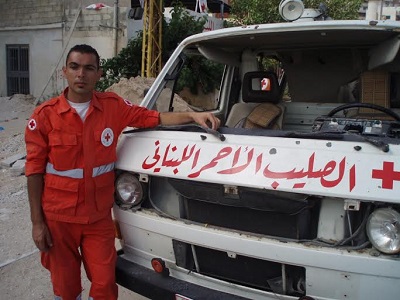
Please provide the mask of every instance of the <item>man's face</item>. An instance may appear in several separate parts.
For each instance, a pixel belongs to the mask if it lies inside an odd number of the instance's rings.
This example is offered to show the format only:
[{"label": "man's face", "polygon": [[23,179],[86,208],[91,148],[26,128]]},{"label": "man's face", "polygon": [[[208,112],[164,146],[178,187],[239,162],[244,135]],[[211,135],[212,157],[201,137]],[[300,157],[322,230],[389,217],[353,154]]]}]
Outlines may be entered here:
[{"label": "man's face", "polygon": [[68,81],[69,89],[68,97],[70,101],[77,102],[84,102],[90,100],[91,94],[94,89],[96,82],[101,78],[102,71],[98,68],[95,55],[86,53],[75,52],[71,52],[66,65],[63,69],[63,73],[67,81]]}]

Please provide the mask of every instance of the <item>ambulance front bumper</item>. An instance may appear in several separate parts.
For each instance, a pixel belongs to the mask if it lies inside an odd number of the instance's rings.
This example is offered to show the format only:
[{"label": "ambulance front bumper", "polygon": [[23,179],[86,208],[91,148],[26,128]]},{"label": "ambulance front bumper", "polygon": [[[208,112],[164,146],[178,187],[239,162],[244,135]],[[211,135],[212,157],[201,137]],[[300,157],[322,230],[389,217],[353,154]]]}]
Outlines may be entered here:
[{"label": "ambulance front bumper", "polygon": [[249,298],[245,298],[207,288],[171,277],[159,274],[152,270],[130,261],[125,258],[121,250],[118,255],[116,270],[116,279],[118,284],[134,292],[154,300],[180,299],[184,300],[196,299],[219,300],[229,299],[236,300],[243,300]]}]

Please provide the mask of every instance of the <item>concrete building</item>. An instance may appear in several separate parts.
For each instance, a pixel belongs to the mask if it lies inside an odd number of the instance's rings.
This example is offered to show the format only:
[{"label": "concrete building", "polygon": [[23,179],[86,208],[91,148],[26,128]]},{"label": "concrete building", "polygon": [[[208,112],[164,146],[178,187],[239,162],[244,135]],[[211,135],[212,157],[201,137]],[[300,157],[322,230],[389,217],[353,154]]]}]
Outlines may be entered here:
[{"label": "concrete building", "polygon": [[[100,57],[106,59],[114,56],[127,45],[129,39],[135,36],[137,30],[141,30],[143,26],[142,20],[134,20],[131,8],[136,3],[143,4],[143,0],[105,0],[100,3],[107,5],[99,10],[86,8],[93,4],[99,4],[94,1],[87,0],[0,0],[0,63],[0,97],[19,93],[33,95],[38,101],[60,93],[65,88],[66,83],[62,76],[62,67],[65,62],[67,51],[75,44],[90,44],[98,50]],[[221,6],[226,7],[228,0],[208,0],[209,6],[218,11]],[[194,0],[190,0],[187,5],[197,2]],[[216,25],[211,24],[214,30]],[[223,26],[221,21],[218,25]]]},{"label": "concrete building", "polygon": [[0,0],[0,46],[0,96],[12,95],[16,93],[31,94],[37,98],[42,97],[46,98],[60,92],[65,86],[61,71],[67,50],[75,44],[86,43],[95,47],[102,58],[109,58],[113,56],[127,44],[127,34],[126,17],[129,7],[118,7],[118,13],[114,14],[114,7],[108,7],[97,10],[86,9],[86,4],[76,0],[21,0],[17,1],[9,0]]},{"label": "concrete building", "polygon": [[364,1],[360,8],[359,13],[361,19],[374,20],[400,20],[400,0],[364,0]]}]

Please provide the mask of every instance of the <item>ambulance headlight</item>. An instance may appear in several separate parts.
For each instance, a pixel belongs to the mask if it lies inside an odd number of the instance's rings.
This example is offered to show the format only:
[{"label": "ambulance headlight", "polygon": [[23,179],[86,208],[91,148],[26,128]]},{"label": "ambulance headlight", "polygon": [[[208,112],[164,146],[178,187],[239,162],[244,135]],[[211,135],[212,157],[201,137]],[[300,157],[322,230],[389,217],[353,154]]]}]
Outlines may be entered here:
[{"label": "ambulance headlight", "polygon": [[400,252],[400,213],[395,210],[391,208],[381,208],[375,210],[369,217],[367,224],[367,234],[370,241],[373,246],[380,251],[387,254],[394,254]]},{"label": "ambulance headlight", "polygon": [[127,208],[131,208],[139,205],[143,201],[144,195],[143,187],[139,180],[135,175],[128,173],[124,173],[117,177],[115,188],[116,190],[116,202],[120,207]]}]

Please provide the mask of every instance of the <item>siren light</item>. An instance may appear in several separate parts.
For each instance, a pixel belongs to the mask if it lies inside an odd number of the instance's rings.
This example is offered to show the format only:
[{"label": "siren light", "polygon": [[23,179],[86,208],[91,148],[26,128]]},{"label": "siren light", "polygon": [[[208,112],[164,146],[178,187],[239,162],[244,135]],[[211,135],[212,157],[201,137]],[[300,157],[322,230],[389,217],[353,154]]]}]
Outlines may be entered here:
[{"label": "siren light", "polygon": [[304,5],[302,1],[303,0],[281,0],[280,4],[279,5],[279,12],[283,19],[287,21],[294,21],[300,18],[302,15],[304,11]]}]

